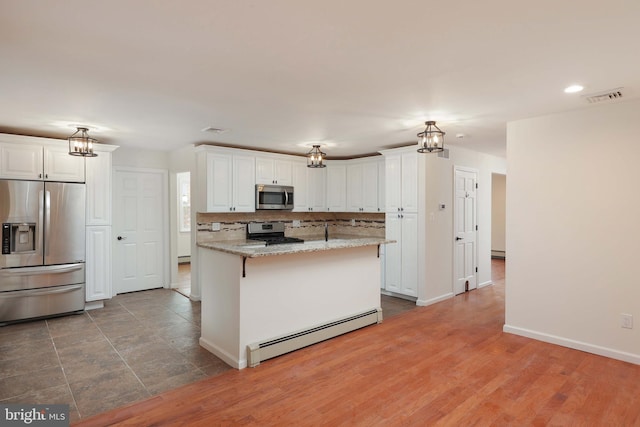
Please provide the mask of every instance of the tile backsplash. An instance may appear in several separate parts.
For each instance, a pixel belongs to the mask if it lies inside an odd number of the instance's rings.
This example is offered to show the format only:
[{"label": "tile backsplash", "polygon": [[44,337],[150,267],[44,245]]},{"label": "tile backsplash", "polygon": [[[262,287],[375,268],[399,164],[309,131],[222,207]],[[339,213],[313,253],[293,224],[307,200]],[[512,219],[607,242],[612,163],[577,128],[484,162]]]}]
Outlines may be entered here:
[{"label": "tile backsplash", "polygon": [[385,213],[336,213],[265,211],[259,211],[254,213],[197,213],[197,234],[196,239],[198,243],[229,240],[243,240],[246,236],[246,224],[250,222],[260,222],[277,221],[285,223],[285,236],[307,238],[321,236],[324,232],[324,224],[328,222],[330,234],[342,234],[385,238]]}]

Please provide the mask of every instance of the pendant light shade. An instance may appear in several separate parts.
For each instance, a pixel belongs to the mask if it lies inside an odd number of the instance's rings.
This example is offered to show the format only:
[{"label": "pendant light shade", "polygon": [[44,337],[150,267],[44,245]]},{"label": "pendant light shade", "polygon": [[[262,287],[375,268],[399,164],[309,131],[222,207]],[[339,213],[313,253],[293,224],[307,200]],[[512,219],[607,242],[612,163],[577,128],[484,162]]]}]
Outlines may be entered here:
[{"label": "pendant light shade", "polygon": [[307,167],[312,168],[323,168],[327,166],[324,163],[326,155],[324,152],[320,151],[320,145],[313,145],[312,149],[307,155]]},{"label": "pendant light shade", "polygon": [[445,133],[438,128],[435,121],[425,121],[426,129],[422,132],[417,134],[418,138],[418,152],[423,153],[431,153],[442,152],[444,149],[444,137]]},{"label": "pendant light shade", "polygon": [[76,132],[68,138],[69,148],[69,154],[73,156],[93,157],[97,157],[97,154],[93,152],[94,145],[98,143],[96,139],[89,137],[87,133],[89,129],[82,127],[78,127]]}]

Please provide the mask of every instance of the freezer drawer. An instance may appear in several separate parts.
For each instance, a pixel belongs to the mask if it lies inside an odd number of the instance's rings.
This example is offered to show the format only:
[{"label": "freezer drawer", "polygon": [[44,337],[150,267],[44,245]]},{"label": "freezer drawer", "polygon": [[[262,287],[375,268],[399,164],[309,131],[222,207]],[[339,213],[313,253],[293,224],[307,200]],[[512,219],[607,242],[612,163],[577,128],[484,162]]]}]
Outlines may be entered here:
[{"label": "freezer drawer", "polygon": [[2,323],[45,316],[68,313],[84,309],[85,291],[85,283],[79,284],[34,289],[4,292],[0,292],[0,324]]},{"label": "freezer drawer", "polygon": [[49,266],[28,267],[4,269],[0,269],[0,292],[41,288],[65,285],[85,283],[85,263],[77,263],[75,264],[68,264]]}]

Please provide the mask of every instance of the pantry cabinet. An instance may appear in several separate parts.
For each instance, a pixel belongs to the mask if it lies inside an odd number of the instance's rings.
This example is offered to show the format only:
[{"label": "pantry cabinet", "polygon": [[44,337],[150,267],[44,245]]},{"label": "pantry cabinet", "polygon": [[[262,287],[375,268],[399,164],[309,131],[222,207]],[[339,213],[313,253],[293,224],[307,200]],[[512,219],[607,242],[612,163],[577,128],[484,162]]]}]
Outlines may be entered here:
[{"label": "pantry cabinet", "polygon": [[385,182],[386,212],[418,212],[418,152],[406,152],[395,154],[385,155]]},{"label": "pantry cabinet", "polygon": [[397,243],[385,246],[385,280],[384,289],[389,292],[413,297],[417,297],[418,267],[418,216],[419,212],[418,199],[418,153],[412,148],[383,151],[385,167],[385,192],[386,204],[385,229],[386,239],[394,239]]},{"label": "pantry cabinet", "polygon": [[111,241],[112,237],[111,230],[111,226],[88,226],[86,229],[86,301],[89,302],[111,298],[112,294],[112,283],[111,278],[112,262]]},{"label": "pantry cabinet", "polygon": [[[99,144],[93,148],[98,157],[86,158],[87,171],[86,179],[86,302],[93,302],[111,298],[113,294],[111,275],[112,269],[112,168],[112,153],[119,146],[103,144]],[[103,306],[101,302],[97,307]]]},{"label": "pantry cabinet", "polygon": [[418,213],[387,213],[385,219],[386,239],[395,240],[395,244],[386,245],[385,250],[385,260],[384,264],[385,274],[385,281],[384,290],[412,297],[417,297],[417,276],[418,272],[417,268],[418,230]]}]

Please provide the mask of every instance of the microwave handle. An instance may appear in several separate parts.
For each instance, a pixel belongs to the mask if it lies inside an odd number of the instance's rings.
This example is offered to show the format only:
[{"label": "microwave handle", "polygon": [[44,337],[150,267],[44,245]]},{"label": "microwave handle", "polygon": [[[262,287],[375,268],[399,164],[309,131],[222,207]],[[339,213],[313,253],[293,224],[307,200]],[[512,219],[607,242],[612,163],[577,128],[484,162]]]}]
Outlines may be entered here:
[{"label": "microwave handle", "polygon": [[288,202],[289,198],[287,190],[284,190],[285,198],[285,206],[288,206],[289,203]]}]

